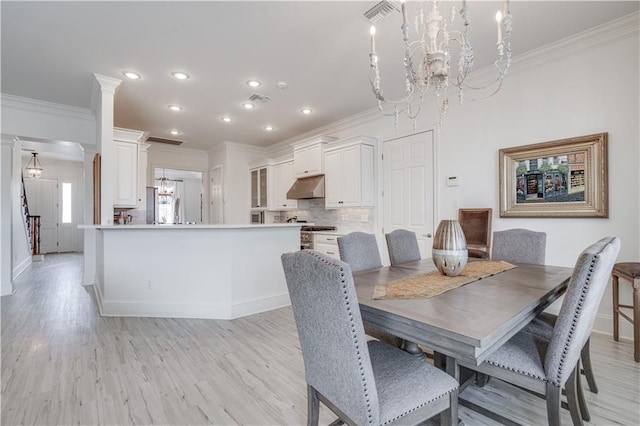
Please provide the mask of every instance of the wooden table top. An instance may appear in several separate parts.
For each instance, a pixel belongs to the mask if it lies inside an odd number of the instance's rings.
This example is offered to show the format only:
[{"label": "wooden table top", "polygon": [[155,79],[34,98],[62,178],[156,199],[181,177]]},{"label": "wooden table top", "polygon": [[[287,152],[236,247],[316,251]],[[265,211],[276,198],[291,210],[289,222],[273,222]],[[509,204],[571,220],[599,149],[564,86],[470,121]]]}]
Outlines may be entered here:
[{"label": "wooden table top", "polygon": [[473,282],[429,299],[372,300],[374,286],[431,271],[436,269],[430,258],[400,265],[358,272],[353,274],[363,319],[365,323],[398,336],[424,345],[446,355],[477,364],[483,361],[494,350],[505,342],[564,292],[572,271],[572,268],[541,265],[519,264],[517,268]]}]

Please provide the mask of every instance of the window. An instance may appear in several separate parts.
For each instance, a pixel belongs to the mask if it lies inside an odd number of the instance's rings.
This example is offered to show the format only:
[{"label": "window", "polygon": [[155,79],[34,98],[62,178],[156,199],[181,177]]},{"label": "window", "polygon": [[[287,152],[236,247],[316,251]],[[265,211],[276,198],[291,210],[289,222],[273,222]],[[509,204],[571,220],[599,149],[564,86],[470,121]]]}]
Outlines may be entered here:
[{"label": "window", "polygon": [[72,184],[70,183],[66,182],[62,184],[62,223],[65,224],[72,223],[72,192],[71,194]]}]

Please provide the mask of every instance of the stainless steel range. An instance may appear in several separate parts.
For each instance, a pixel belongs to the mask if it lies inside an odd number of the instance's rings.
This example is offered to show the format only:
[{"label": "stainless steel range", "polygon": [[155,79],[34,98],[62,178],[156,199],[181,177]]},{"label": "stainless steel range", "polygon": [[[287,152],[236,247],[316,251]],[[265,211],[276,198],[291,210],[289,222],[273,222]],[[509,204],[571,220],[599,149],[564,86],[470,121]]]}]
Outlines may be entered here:
[{"label": "stainless steel range", "polygon": [[301,249],[313,249],[313,232],[324,231],[334,231],[338,229],[334,226],[310,225],[308,226],[302,226],[301,228],[300,237]]}]

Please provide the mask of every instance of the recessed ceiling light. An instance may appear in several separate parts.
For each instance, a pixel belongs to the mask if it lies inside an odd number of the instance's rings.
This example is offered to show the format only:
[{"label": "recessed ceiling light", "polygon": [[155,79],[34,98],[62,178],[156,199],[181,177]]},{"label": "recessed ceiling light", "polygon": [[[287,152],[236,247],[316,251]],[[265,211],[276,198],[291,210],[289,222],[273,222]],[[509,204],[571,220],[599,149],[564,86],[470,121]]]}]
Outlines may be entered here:
[{"label": "recessed ceiling light", "polygon": [[253,88],[256,88],[261,86],[261,82],[260,82],[256,80],[251,80],[247,82],[247,85]]},{"label": "recessed ceiling light", "polygon": [[221,120],[226,123],[230,123],[233,119],[233,118],[228,116],[225,116],[221,117]]},{"label": "recessed ceiling light", "polygon": [[183,72],[173,72],[172,75],[175,78],[179,80],[184,80],[189,79],[190,76],[187,74]]},{"label": "recessed ceiling light", "polygon": [[310,108],[305,108],[301,109],[301,112],[306,115],[308,115],[312,113],[314,111]]},{"label": "recessed ceiling light", "polygon": [[170,130],[169,134],[170,132],[170,134],[175,136],[180,134],[181,133],[177,130],[173,129],[174,130]]},{"label": "recessed ceiling light", "polygon": [[256,105],[250,102],[244,102],[242,105],[243,108],[248,109],[254,109]]},{"label": "recessed ceiling light", "polygon": [[123,72],[123,75],[128,78],[132,80],[136,80],[141,78],[141,75],[137,73],[130,71],[125,71],[127,72]]},{"label": "recessed ceiling light", "polygon": [[275,130],[275,127],[274,127],[270,125],[266,125],[263,129],[270,132]]},{"label": "recessed ceiling light", "polygon": [[181,106],[177,105],[169,105],[168,108],[173,111],[181,111],[183,108]]}]

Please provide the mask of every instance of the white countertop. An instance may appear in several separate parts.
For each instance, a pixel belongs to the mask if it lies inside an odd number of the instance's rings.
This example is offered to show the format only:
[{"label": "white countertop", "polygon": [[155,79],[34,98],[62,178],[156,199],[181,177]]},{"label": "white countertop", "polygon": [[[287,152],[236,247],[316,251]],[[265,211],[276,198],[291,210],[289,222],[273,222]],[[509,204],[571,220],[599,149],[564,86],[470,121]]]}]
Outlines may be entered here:
[{"label": "white countertop", "polygon": [[174,230],[197,229],[227,230],[232,229],[252,229],[256,230],[268,228],[298,228],[308,224],[302,223],[276,223],[272,224],[231,224],[223,225],[201,224],[182,224],[178,225],[168,224],[159,224],[155,225],[141,224],[115,225],[78,225],[79,229],[119,230]]}]

